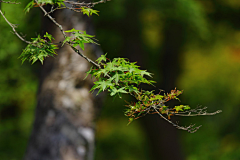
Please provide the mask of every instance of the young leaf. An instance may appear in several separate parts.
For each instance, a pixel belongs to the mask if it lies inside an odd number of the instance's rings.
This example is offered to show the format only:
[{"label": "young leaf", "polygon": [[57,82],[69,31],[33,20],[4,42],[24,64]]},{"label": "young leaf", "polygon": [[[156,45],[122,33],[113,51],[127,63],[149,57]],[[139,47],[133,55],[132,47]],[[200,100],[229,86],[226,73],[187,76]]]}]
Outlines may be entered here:
[{"label": "young leaf", "polygon": [[81,10],[84,16],[85,13],[89,18],[90,15],[91,17],[93,13],[94,14],[98,15],[97,11],[98,13],[99,11],[91,9],[91,8],[86,7],[82,7]]},{"label": "young leaf", "polygon": [[71,37],[66,37],[62,44],[62,47],[66,42],[70,42]]},{"label": "young leaf", "polygon": [[55,40],[50,33],[49,35],[47,31],[45,35],[44,36],[44,37],[49,39],[51,43],[52,40]]},{"label": "young leaf", "polygon": [[38,60],[43,64],[44,57],[45,58],[49,56],[54,56],[55,53],[56,55],[55,49],[59,49],[58,48],[56,45],[52,44],[50,44],[43,39],[39,36],[36,38],[32,38],[33,42],[27,45],[27,46],[23,51],[19,57],[22,61],[22,63],[26,60],[32,61],[32,64],[36,62]]},{"label": "young leaf", "polygon": [[77,30],[73,28],[73,29],[65,31],[63,32],[80,32],[78,31],[82,32],[84,31],[78,30]]},{"label": "young leaf", "polygon": [[106,62],[106,57],[107,53],[104,55],[102,55],[95,61],[98,62],[99,65],[102,61],[105,62]]},{"label": "young leaf", "polygon": [[118,92],[117,88],[113,87],[109,90],[110,92],[110,96],[115,96],[113,95],[117,94],[117,90]]},{"label": "young leaf", "polygon": [[151,74],[152,73],[150,73],[145,70],[144,70],[140,72],[141,76],[148,75],[146,76],[152,77]]},{"label": "young leaf", "polygon": [[35,4],[34,0],[32,0],[32,1],[28,3],[24,10],[25,13],[29,12],[30,10]]},{"label": "young leaf", "polygon": [[90,67],[92,68],[88,69],[90,70],[86,72],[87,74],[84,79],[85,80],[87,78],[90,73],[92,73],[92,70],[93,66]]},{"label": "young leaf", "polygon": [[90,91],[94,91],[94,90],[99,88],[99,94],[100,92],[105,90],[111,86],[113,86],[113,84],[109,81],[103,81],[105,80],[102,81],[99,79],[100,80],[93,83],[95,84]]},{"label": "young leaf", "polygon": [[117,90],[118,93],[126,93],[124,94],[129,93],[124,89],[127,87],[123,87]]}]

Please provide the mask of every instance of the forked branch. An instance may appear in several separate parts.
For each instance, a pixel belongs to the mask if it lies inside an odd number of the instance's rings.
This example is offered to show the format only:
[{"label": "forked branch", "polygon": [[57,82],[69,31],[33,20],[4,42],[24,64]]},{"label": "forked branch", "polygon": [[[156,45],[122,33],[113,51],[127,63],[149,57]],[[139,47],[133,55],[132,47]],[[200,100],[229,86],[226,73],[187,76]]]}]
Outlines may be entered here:
[{"label": "forked branch", "polygon": [[195,127],[194,128],[195,124],[187,126],[183,127],[185,126],[180,126],[176,123],[174,123],[165,117],[155,108],[154,109],[158,115],[169,123],[171,124],[178,129],[184,130],[189,132],[190,133],[194,133],[203,125],[197,126],[199,127]]}]

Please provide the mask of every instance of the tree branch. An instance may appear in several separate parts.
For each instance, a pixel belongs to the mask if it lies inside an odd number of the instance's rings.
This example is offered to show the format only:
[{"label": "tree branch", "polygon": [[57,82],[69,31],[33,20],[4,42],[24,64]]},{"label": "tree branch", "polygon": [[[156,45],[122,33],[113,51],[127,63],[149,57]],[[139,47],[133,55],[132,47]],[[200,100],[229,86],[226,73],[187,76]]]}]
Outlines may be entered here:
[{"label": "tree branch", "polygon": [[[210,115],[214,115],[222,112],[222,110],[218,110],[212,113],[207,113],[206,109],[208,108],[206,107],[202,108],[198,107],[197,108],[189,110],[183,111],[185,112],[174,113],[174,115],[181,116],[201,116]],[[193,113],[195,114],[192,114]]]},{"label": "tree branch", "polygon": [[[54,18],[49,14],[48,13],[42,6],[39,6],[41,10],[42,10],[45,15],[46,16],[57,26],[58,26],[60,30],[64,37],[64,38],[68,38],[67,37],[63,29],[62,25],[61,25],[57,22],[56,22]],[[79,50],[69,43],[67,43],[74,51],[89,62],[96,66],[96,67],[101,68],[100,65],[99,65],[92,60],[87,57],[79,51]],[[35,0],[36,3],[39,3],[37,2],[39,1]]]},{"label": "tree branch", "polygon": [[20,4],[20,2],[13,1],[15,2],[8,1],[4,1],[0,0],[0,3],[4,3],[13,4]]},{"label": "tree branch", "polygon": [[5,20],[9,25],[12,29],[15,35],[17,35],[18,38],[26,43],[30,44],[31,42],[26,40],[21,36],[20,36],[16,30],[14,29],[18,27],[17,26],[13,24],[10,23],[4,15],[2,11],[1,10],[0,8],[0,13],[3,17]]},{"label": "tree branch", "polygon": [[194,133],[203,125],[197,126],[199,127],[195,127],[194,128],[195,124],[187,126],[187,127],[180,126],[177,124],[176,124],[169,120],[160,113],[156,108],[156,107],[153,106],[154,110],[156,111],[158,115],[169,123],[171,124],[178,129],[185,130],[189,132],[190,133]]},{"label": "tree branch", "polygon": [[[46,16],[56,25],[60,28],[60,30],[62,33],[65,39],[67,37],[64,31],[62,26],[58,23],[56,22],[54,18],[50,16],[46,10],[41,6],[39,6],[42,11],[44,12],[44,16]],[[38,1],[36,0],[35,1],[38,5]]]},{"label": "tree branch", "polygon": [[72,6],[85,7],[93,7],[98,4],[102,3],[106,3],[108,1],[112,1],[110,0],[103,0],[96,2],[90,3],[80,2],[82,3],[73,1],[66,1],[68,0],[64,1],[65,2],[72,5]]}]

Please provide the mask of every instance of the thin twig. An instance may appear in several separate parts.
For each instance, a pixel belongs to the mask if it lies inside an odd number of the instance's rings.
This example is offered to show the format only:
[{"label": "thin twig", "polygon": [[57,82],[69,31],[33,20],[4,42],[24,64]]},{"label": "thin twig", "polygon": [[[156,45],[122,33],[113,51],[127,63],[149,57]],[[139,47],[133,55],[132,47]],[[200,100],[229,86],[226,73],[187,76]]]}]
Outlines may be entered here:
[{"label": "thin twig", "polygon": [[15,25],[10,23],[4,15],[0,9],[1,16],[2,15],[5,20],[9,25],[12,29],[15,35],[16,34],[17,35],[19,39],[20,39],[26,43],[31,44],[31,42],[26,40],[21,36],[20,36],[16,30],[15,31],[16,26]]},{"label": "thin twig", "polygon": [[0,0],[0,4],[1,3],[14,4],[22,4],[19,2],[15,2],[17,1],[13,2],[9,1],[4,1]]},{"label": "thin twig", "polygon": [[[47,16],[54,24],[55,22],[55,26],[56,24],[60,29],[64,37],[64,38],[68,38],[67,37],[64,31],[62,26],[58,23],[56,22],[54,18],[50,16],[42,6],[39,6],[44,13],[46,17]],[[38,5],[38,1],[36,0],[35,1]]]},{"label": "thin twig", "polygon": [[189,132],[189,133],[193,133],[197,131],[201,126],[201,125],[197,127],[194,128],[195,123],[194,125],[190,125],[186,127],[180,126],[177,124],[176,124],[169,120],[160,113],[159,113],[155,107],[153,105],[154,110],[158,113],[159,116],[171,124],[178,129],[185,130]]},{"label": "thin twig", "polygon": [[[205,107],[201,109],[201,108],[192,109],[187,111],[176,113],[174,113],[174,115],[181,116],[201,116],[210,115],[214,115],[222,112],[222,110],[218,110],[212,113],[207,113],[207,111],[203,111],[208,108],[206,107]],[[192,114],[192,113],[196,113],[197,114]]]},{"label": "thin twig", "polygon": [[[67,36],[64,31],[62,25],[61,25],[57,22],[56,22],[52,16],[48,14],[48,12],[41,6],[39,6],[46,16],[56,25],[60,28],[62,35],[63,33],[64,38],[67,38]],[[67,43],[74,51],[85,59],[89,62],[96,66],[96,67],[101,68],[100,65],[99,65],[92,60],[87,57],[79,51],[79,50],[69,43]],[[35,0],[36,3],[39,3],[37,2],[39,1]]]},{"label": "thin twig", "polygon": [[66,3],[70,4],[72,7],[65,6],[57,7],[53,9],[53,8],[48,12],[46,13],[48,14],[52,13],[57,10],[62,9],[67,9],[71,10],[75,12],[83,12],[79,9],[82,7],[86,7],[91,8],[98,4],[102,3],[106,3],[108,1],[112,1],[110,0],[100,0],[102,1],[91,3],[80,2],[82,3],[78,2],[70,1],[63,1]]},{"label": "thin twig", "polygon": [[69,47],[70,45],[71,47],[74,51],[85,59],[89,62],[96,66],[96,67],[101,68],[99,64],[96,63],[81,53],[78,49],[74,47],[70,44],[68,42]]},{"label": "thin twig", "polygon": [[112,1],[110,0],[102,0],[97,2],[91,3],[80,2],[70,1],[63,1],[65,2],[75,6],[78,6],[85,7],[83,6],[88,7],[93,7],[98,4],[102,3],[106,3],[108,1]]},{"label": "thin twig", "polygon": [[[67,9],[71,10],[75,12],[79,12],[77,13],[83,12],[79,9],[81,8],[77,8],[76,10],[76,7],[69,7],[66,6],[62,7],[57,7],[53,9],[52,9],[48,12],[46,13],[49,14],[50,14],[57,10],[63,9]],[[45,16],[46,16],[46,15],[45,14]]]}]

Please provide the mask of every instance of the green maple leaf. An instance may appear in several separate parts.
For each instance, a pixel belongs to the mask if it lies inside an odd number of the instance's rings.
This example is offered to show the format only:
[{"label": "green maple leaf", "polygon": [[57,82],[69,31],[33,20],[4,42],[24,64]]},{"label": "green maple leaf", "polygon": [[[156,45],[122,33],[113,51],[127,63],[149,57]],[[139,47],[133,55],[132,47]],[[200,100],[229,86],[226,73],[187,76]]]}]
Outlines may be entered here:
[{"label": "green maple leaf", "polygon": [[86,7],[82,7],[81,9],[82,13],[87,15],[89,17],[90,15],[91,17],[93,13],[94,14],[98,15],[97,11],[98,13],[99,11],[91,9],[91,8]]},{"label": "green maple leaf", "polygon": [[102,55],[95,61],[98,62],[99,65],[102,61],[105,62],[106,62],[107,59],[106,58],[107,53],[104,55]]},{"label": "green maple leaf", "polygon": [[109,81],[98,81],[100,82],[95,82],[95,84],[98,84],[100,89],[104,90],[103,91],[107,89],[109,87],[114,85]]},{"label": "green maple leaf", "polygon": [[76,32],[74,33],[80,32],[84,32],[80,30],[77,30],[73,28],[73,29],[65,31],[63,32]]},{"label": "green maple leaf", "polygon": [[38,3],[41,4],[53,4],[54,3],[53,0],[38,0]]},{"label": "green maple leaf", "polygon": [[119,93],[129,93],[124,89],[127,87],[123,87],[119,89],[116,91]]},{"label": "green maple leaf", "polygon": [[152,73],[150,73],[145,70],[141,70],[140,74],[142,75],[140,76],[148,75],[146,76],[152,77],[151,74]]},{"label": "green maple leaf", "polygon": [[109,81],[104,81],[103,79],[103,82],[100,78],[99,81],[94,82],[95,85],[94,85],[90,91],[92,91],[92,93],[95,89],[99,89],[98,93],[97,94],[97,95],[101,92],[105,90],[111,86],[113,86],[113,84]]},{"label": "green maple leaf", "polygon": [[110,96],[112,96],[116,95],[118,90],[116,89],[118,88],[113,87],[112,86],[110,90],[109,88]]},{"label": "green maple leaf", "polygon": [[45,35],[44,36],[44,37],[49,39],[50,41],[55,40],[51,34],[50,33],[49,35],[47,31]]},{"label": "green maple leaf", "polygon": [[[33,42],[27,45],[28,46],[24,49],[19,58],[21,58],[22,62],[22,63],[26,60],[32,61],[32,64],[36,62],[38,59],[43,65],[44,58],[48,57],[49,56],[54,56],[55,53],[56,55],[55,49],[57,49],[59,48],[55,45],[47,42],[39,36],[36,38],[32,38]],[[48,35],[49,37],[51,36],[49,35]]]},{"label": "green maple leaf", "polygon": [[66,37],[62,44],[62,47],[66,42],[70,42],[70,39],[73,37]]},{"label": "green maple leaf", "polygon": [[190,109],[190,107],[188,105],[184,106],[186,105],[181,105],[179,106],[175,106],[174,108],[177,112]]},{"label": "green maple leaf", "polygon": [[116,84],[118,84],[120,76],[117,72],[116,73],[112,78],[112,80],[114,80]]},{"label": "green maple leaf", "polygon": [[111,96],[113,96],[117,94],[119,95],[119,98],[121,98],[121,93],[126,93],[124,94],[129,93],[124,89],[127,87],[123,87],[119,89],[118,89],[114,87],[110,87],[112,88],[108,90],[111,92],[110,95]]},{"label": "green maple leaf", "polygon": [[130,73],[138,71],[139,69],[136,68],[131,66],[129,70],[128,69],[129,73]]},{"label": "green maple leaf", "polygon": [[139,92],[137,88],[136,86],[135,88],[133,85],[127,87],[129,90],[129,92],[134,92],[138,94]]},{"label": "green maple leaf", "polygon": [[66,32],[72,32],[72,34],[73,34],[75,38],[72,40],[69,38],[68,37],[63,41],[64,43],[71,40],[71,41],[73,45],[73,47],[75,47],[79,45],[82,50],[84,50],[84,44],[87,43],[92,43],[97,44],[94,40],[97,40],[95,39],[93,40],[93,37],[95,36],[87,34],[86,31],[77,30],[73,28],[73,29],[65,31]]}]

